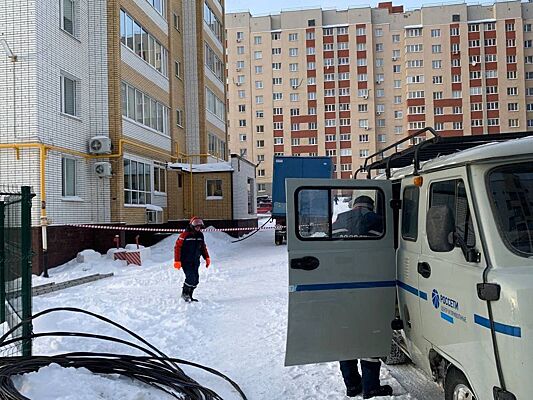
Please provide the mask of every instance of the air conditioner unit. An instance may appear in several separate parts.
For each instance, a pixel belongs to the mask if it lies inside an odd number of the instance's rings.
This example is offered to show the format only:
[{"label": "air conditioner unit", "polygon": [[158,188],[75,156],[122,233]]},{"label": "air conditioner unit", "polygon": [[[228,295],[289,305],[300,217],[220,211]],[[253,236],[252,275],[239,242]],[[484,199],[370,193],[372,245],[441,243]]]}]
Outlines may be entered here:
[{"label": "air conditioner unit", "polygon": [[459,54],[459,51],[455,50],[456,51],[452,51],[452,54],[456,55]]},{"label": "air conditioner unit", "polygon": [[89,141],[89,153],[94,154],[107,154],[111,153],[111,139],[107,136],[93,136]]},{"label": "air conditioner unit", "polygon": [[237,38],[236,41],[238,43],[242,42],[242,38]]},{"label": "air conditioner unit", "polygon": [[382,81],[378,80],[376,80],[376,84],[378,84],[378,85],[382,83]]},{"label": "air conditioner unit", "polygon": [[377,111],[376,114],[376,115],[380,115],[383,113],[381,111]]},{"label": "air conditioner unit", "polygon": [[396,57],[392,57],[392,61],[396,61],[399,59]]},{"label": "air conditioner unit", "polygon": [[367,126],[366,127],[365,125],[364,130],[368,130],[371,128]]},{"label": "air conditioner unit", "polygon": [[242,69],[238,67],[236,69],[237,72],[240,72]]},{"label": "air conditioner unit", "polygon": [[96,162],[94,165],[94,171],[97,176],[101,178],[110,177],[112,174],[112,170],[111,163],[107,162]]},{"label": "air conditioner unit", "polygon": [[236,86],[240,86],[243,84],[240,82],[235,82]]}]

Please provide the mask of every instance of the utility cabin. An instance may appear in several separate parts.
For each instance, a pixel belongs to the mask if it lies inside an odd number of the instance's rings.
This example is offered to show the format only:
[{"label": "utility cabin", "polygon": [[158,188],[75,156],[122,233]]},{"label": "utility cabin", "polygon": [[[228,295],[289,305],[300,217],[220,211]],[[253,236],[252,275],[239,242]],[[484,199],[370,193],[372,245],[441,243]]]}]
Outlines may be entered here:
[{"label": "utility cabin", "polygon": [[[529,378],[533,373],[533,230],[533,132],[443,138],[431,128],[426,128],[366,158],[354,180],[316,179],[288,179],[286,184],[287,202],[287,231],[289,262],[289,302],[286,365],[292,365],[359,358],[387,356],[400,350],[432,379],[442,383],[445,399],[510,400],[530,398]],[[401,146],[419,136],[426,136],[422,142],[402,150]],[[311,230],[309,214],[315,219]]]}]

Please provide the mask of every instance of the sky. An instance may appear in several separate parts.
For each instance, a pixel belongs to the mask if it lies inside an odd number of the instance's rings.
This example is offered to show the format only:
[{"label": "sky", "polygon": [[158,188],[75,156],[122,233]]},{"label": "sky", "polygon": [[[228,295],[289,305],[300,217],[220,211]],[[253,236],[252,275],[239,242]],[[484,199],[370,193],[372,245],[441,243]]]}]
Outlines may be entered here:
[{"label": "sky", "polygon": [[[274,14],[278,13],[283,9],[316,8],[325,8],[330,9],[334,8],[341,9],[345,9],[351,7],[356,7],[367,6],[376,7],[379,2],[384,2],[388,0],[365,1],[359,2],[355,0],[337,0],[333,1],[329,0],[271,0],[267,1],[263,0],[226,0],[226,12],[249,11],[254,15],[259,14]],[[423,4],[428,4],[445,3],[442,1],[429,1],[423,2],[412,0],[404,1],[393,1],[393,5],[403,5],[405,9],[419,8]]]},{"label": "sky", "polygon": [[[91,250],[85,251],[86,261],[81,263],[74,260],[64,265],[50,270],[50,279],[34,276],[33,285],[63,281],[92,274],[113,272],[114,276],[87,284],[35,297],[33,301],[34,313],[52,307],[77,307],[100,314],[115,321],[143,337],[169,356],[189,360],[218,370],[236,382],[250,400],[328,400],[347,399],[337,362],[290,367],[284,367],[288,291],[287,284],[287,246],[275,246],[273,229],[263,230],[243,241],[232,243],[234,239],[221,232],[205,232],[212,263],[209,269],[200,265],[200,283],[194,294],[200,302],[188,304],[179,298],[184,277],[183,271],[172,268],[173,248],[177,235],[170,236],[151,248],[141,267],[128,266]],[[17,377],[14,384],[22,394],[34,400],[167,400],[167,395],[123,379],[93,374],[89,371],[50,365],[36,372]],[[62,312],[49,314],[34,321],[34,331],[83,331],[129,339],[113,327],[83,315]],[[133,351],[118,344],[79,338],[48,338],[36,338],[33,349],[35,354],[56,354],[71,351],[99,351],[124,353]],[[237,400],[241,398],[224,380],[184,366],[188,375],[214,390],[225,400]],[[384,364],[381,370],[382,384],[390,384],[394,390],[394,396],[379,398],[385,400],[426,400],[437,398],[425,395],[415,397],[407,391]],[[347,207],[347,203],[339,202],[339,207]]]}]

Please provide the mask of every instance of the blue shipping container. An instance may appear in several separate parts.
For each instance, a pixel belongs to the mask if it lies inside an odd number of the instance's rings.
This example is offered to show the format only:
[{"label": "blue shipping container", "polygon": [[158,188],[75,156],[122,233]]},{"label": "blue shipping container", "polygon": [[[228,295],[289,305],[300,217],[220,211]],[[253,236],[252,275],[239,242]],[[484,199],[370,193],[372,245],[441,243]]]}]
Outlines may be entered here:
[{"label": "blue shipping container", "polygon": [[273,169],[273,177],[272,200],[273,204],[272,217],[284,217],[286,213],[286,203],[285,178],[332,178],[333,172],[333,165],[330,157],[303,157],[279,156],[274,158]]}]

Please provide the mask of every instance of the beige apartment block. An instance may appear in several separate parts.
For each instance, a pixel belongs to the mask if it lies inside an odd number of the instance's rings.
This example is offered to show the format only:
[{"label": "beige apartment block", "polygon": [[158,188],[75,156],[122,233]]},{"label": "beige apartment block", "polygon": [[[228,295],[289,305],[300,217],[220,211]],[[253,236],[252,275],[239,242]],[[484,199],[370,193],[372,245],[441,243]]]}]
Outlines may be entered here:
[{"label": "beige apartment block", "polygon": [[[197,2],[189,0],[113,0],[108,2],[109,77],[109,120],[111,141],[121,150],[120,157],[111,160],[113,172],[111,179],[111,221],[129,224],[162,223],[189,218],[191,207],[184,204],[197,185],[183,177],[180,171],[167,170],[166,163],[179,161],[198,163],[227,161],[227,151],[224,78],[223,2],[216,0]],[[199,195],[196,200],[203,204],[206,196]],[[218,212],[203,218],[219,218]]]},{"label": "beige apartment block", "polygon": [[[428,6],[408,11],[389,2],[378,4],[377,8],[364,7],[341,10],[312,9],[282,12],[274,15],[253,17],[250,13],[231,13],[226,16],[227,48],[229,149],[258,164],[257,171],[258,194],[271,193],[273,155],[325,155],[333,158],[337,178],[351,179],[368,156],[427,126],[432,127],[442,136],[498,133],[531,130],[533,126],[533,5],[510,0],[487,5],[464,4]],[[413,138],[406,146],[422,138]]]}]

